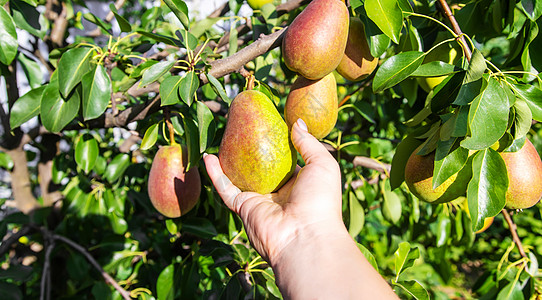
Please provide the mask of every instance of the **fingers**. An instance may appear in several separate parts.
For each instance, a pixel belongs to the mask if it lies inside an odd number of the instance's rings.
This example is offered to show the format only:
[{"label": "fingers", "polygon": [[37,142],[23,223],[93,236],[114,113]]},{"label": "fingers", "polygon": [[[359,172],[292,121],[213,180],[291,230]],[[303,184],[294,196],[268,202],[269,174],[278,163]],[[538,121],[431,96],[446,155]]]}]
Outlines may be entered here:
[{"label": "fingers", "polygon": [[335,160],[325,147],[313,136],[307,131],[306,125],[302,119],[298,119],[292,127],[291,137],[293,144],[296,149],[301,155],[303,159],[307,165],[313,163],[320,163],[326,165],[336,164]]},{"label": "fingers", "polygon": [[218,159],[215,155],[204,155],[204,160],[207,172],[215,187],[218,193],[223,200],[226,205],[232,210],[237,213],[238,205],[235,205],[235,199],[241,192],[241,190],[235,186],[223,172],[222,168]]}]

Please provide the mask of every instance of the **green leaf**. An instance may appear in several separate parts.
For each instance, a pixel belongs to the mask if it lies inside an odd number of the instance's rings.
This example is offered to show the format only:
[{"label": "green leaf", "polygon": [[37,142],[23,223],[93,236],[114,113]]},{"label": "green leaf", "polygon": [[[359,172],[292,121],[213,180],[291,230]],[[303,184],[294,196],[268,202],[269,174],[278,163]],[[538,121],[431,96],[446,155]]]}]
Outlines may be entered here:
[{"label": "green leaf", "polygon": [[461,142],[461,146],[471,150],[477,150],[484,149],[492,145],[500,139],[506,131],[508,122],[509,108],[508,99],[504,90],[500,83],[491,76],[487,86],[472,103],[469,112],[468,119],[471,135]]},{"label": "green leaf", "polygon": [[188,30],[190,29],[190,22],[188,16],[188,8],[185,2],[181,0],[164,0],[164,2],[181,22],[185,29]]},{"label": "green leaf", "polygon": [[67,97],[73,89],[82,79],[85,74],[91,70],[90,59],[95,49],[88,47],[80,47],[78,48],[73,48],[65,52],[60,59],[58,63],[58,85],[60,93],[63,97]]},{"label": "green leaf", "polygon": [[449,237],[450,237],[452,224],[451,220],[449,216],[443,212],[441,212],[438,217],[437,222],[436,247],[441,247],[447,244]]},{"label": "green leaf", "polygon": [[128,226],[128,225],[125,219],[119,216],[115,213],[109,213],[108,215],[112,229],[115,234],[122,235],[127,232]]},{"label": "green leaf", "polygon": [[473,231],[477,231],[483,227],[485,218],[492,217],[498,214],[504,207],[506,203],[505,197],[509,182],[507,176],[502,176],[507,173],[506,166],[500,154],[492,149],[488,148],[479,152],[474,156],[472,166],[473,173],[472,178],[468,185],[467,194],[468,206],[471,217]]},{"label": "green leaf", "polygon": [[515,115],[514,130],[514,139],[520,138],[526,135],[530,129],[532,122],[532,114],[527,102],[522,99],[518,98],[514,104]]},{"label": "green leaf", "polygon": [[43,39],[46,33],[45,26],[46,22],[45,15],[40,13],[36,8],[35,5],[31,5],[25,1],[15,0],[11,0],[9,5],[13,18],[15,24],[18,27],[29,32],[31,34]]},{"label": "green leaf", "polygon": [[156,283],[157,291],[157,300],[170,300],[174,299],[175,292],[174,283],[174,278],[175,268],[174,264],[170,264],[161,271],[159,275]]},{"label": "green leaf", "polygon": [[216,18],[204,18],[196,23],[191,27],[190,32],[195,38],[199,38],[217,22],[222,19],[218,17],[214,17]]},{"label": "green leaf", "polygon": [[17,300],[21,300],[23,299],[23,295],[21,291],[17,285],[12,283],[9,283],[4,281],[0,281],[0,298],[2,299]]},{"label": "green leaf", "polygon": [[485,60],[481,52],[476,49],[473,52],[471,60],[467,69],[466,75],[464,79],[458,94],[456,98],[453,103],[457,105],[466,105],[472,102],[480,93],[481,88],[482,90],[483,81],[482,77],[487,67]]},{"label": "green leaf", "polygon": [[182,78],[181,76],[172,76],[163,80],[161,84],[159,89],[161,98],[161,106],[177,104],[180,100],[179,92],[179,88]]},{"label": "green leaf", "polygon": [[436,113],[450,106],[457,96],[462,86],[462,83],[465,76],[465,72],[459,72],[447,77],[443,82],[436,86],[433,92],[431,99],[431,111]]},{"label": "green leaf", "polygon": [[169,36],[158,34],[153,33],[142,30],[137,30],[136,32],[142,35],[142,36],[150,38],[158,42],[162,42],[168,45],[180,47],[182,46],[182,42],[180,40],[173,38]]},{"label": "green leaf", "polygon": [[146,150],[151,148],[156,143],[158,136],[158,132],[159,126],[158,128],[158,123],[151,125],[146,131],[141,143],[140,149],[142,150]]},{"label": "green leaf", "polygon": [[214,91],[219,95],[221,99],[229,105],[231,105],[230,104],[232,100],[228,97],[224,88],[222,85],[215,77],[208,73],[205,73],[206,76]]},{"label": "green leaf", "polygon": [[532,85],[522,84],[512,84],[511,87],[514,93],[518,98],[526,101],[532,113],[532,118],[537,121],[542,122],[542,90]]},{"label": "green leaf", "polygon": [[16,57],[20,63],[23,70],[28,80],[28,82],[31,88],[37,88],[42,86],[43,78],[43,74],[39,64],[22,53],[21,53]]},{"label": "green leaf", "polygon": [[130,155],[122,153],[115,156],[112,161],[108,164],[103,176],[108,182],[112,183],[119,179],[128,167],[130,164]]},{"label": "green leaf", "polygon": [[[434,166],[433,189],[435,189],[443,183],[449,178],[461,170],[467,161],[469,152],[466,148],[458,147],[450,152],[445,154],[442,159],[438,159],[440,155],[437,154],[435,159]],[[439,148],[437,146],[437,153]],[[437,142],[441,144],[441,141]]]},{"label": "green leaf", "polygon": [[12,108],[10,114],[10,125],[11,129],[14,129],[38,115],[40,111],[41,99],[44,92],[46,86],[41,86],[31,90],[24,95],[17,99]]},{"label": "green leaf", "polygon": [[451,74],[460,70],[456,66],[440,61],[434,61],[427,63],[423,64],[415,71],[410,76],[427,77],[433,77],[447,75]]},{"label": "green leaf", "polygon": [[182,225],[182,230],[196,235],[203,238],[211,238],[217,235],[217,231],[212,222],[206,218],[189,217],[185,219]]},{"label": "green leaf", "polygon": [[83,134],[78,140],[76,144],[75,151],[75,160],[78,166],[87,174],[92,170],[94,166],[99,153],[98,142],[89,134]]},{"label": "green leaf", "polygon": [[521,6],[528,17],[531,21],[536,21],[542,14],[542,1],[536,0],[521,0]]},{"label": "green leaf", "polygon": [[43,92],[40,103],[40,107],[41,121],[46,129],[52,132],[59,132],[69,123],[73,120],[79,111],[80,103],[80,98],[79,91],[76,89],[67,100],[64,100],[59,93],[58,85],[58,81],[56,80],[48,84]]},{"label": "green leaf", "polygon": [[416,134],[409,134],[399,143],[395,151],[392,161],[391,165],[390,178],[390,186],[392,190],[393,190],[400,186],[404,181],[404,171],[408,160],[413,151],[422,143],[419,139],[415,138]]},{"label": "green leaf", "polygon": [[105,111],[110,102],[112,90],[111,81],[103,65],[97,65],[94,69],[84,75],[82,81],[83,94],[82,105],[83,105],[82,110],[84,121],[94,119],[102,115]]},{"label": "green leaf", "polygon": [[198,44],[198,39],[192,34],[189,31],[181,29],[180,32],[181,32],[182,42],[184,46],[188,49],[193,50],[195,50]]},{"label": "green leaf", "polygon": [[365,247],[361,244],[356,242],[358,248],[369,262],[376,271],[378,272],[378,267],[377,262],[375,258],[371,252]]},{"label": "green leaf", "polygon": [[168,72],[169,72],[172,67],[174,66],[175,62],[176,61],[162,61],[151,66],[151,67],[144,71],[141,81],[138,86],[143,87],[148,85],[148,84],[152,83],[160,78]]},{"label": "green leaf", "polygon": [[236,22],[232,22],[230,28],[230,33],[228,41],[229,46],[228,51],[228,56],[230,56],[236,53],[237,52],[238,44],[238,33],[234,26],[235,26]]},{"label": "green leaf", "polygon": [[119,14],[114,4],[112,2],[109,6],[111,11],[114,15],[118,23],[121,30],[121,32],[131,32],[132,30],[131,24],[125,18]]},{"label": "green leaf", "polygon": [[3,7],[0,7],[0,62],[6,65],[11,64],[17,53],[18,45],[16,28],[13,19]]},{"label": "green leaf", "polygon": [[200,158],[200,152],[199,135],[199,131],[193,119],[188,117],[183,118],[183,122],[185,134],[185,139],[187,144],[188,156],[187,173],[191,167],[196,166]]},{"label": "green leaf", "polygon": [[391,191],[390,184],[388,180],[384,180],[386,182],[381,184],[381,188],[383,193],[382,214],[386,220],[394,224],[398,223],[401,217],[402,207],[401,201],[398,196],[398,195]]},{"label": "green leaf", "polygon": [[10,156],[6,153],[4,152],[0,152],[0,168],[7,169],[5,170],[10,170],[12,169],[14,165],[13,161]]},{"label": "green leaf", "polygon": [[402,12],[397,4],[396,0],[366,0],[364,7],[368,17],[381,29],[383,33],[387,35],[394,43],[398,44],[400,36],[403,20]]},{"label": "green leaf", "polygon": [[501,290],[500,290],[498,295],[497,296],[496,300],[523,300],[525,299],[523,293],[520,282],[515,281],[513,281],[509,283]]},{"label": "green leaf", "polygon": [[406,52],[403,52],[387,59],[378,69],[373,80],[373,91],[376,93],[391,87],[395,85],[408,77],[421,65],[425,56],[423,52],[415,51],[410,51]]},{"label": "green leaf", "polygon": [[86,13],[82,15],[84,16],[83,17],[90,22],[96,25],[103,30],[108,33],[111,34],[110,29],[111,31],[111,24],[103,22],[100,18],[96,17],[94,14],[90,13]]},{"label": "green leaf", "polygon": [[178,227],[174,220],[170,219],[166,219],[165,221],[166,227],[171,236],[177,234],[178,230]]},{"label": "green leaf", "polygon": [[417,281],[416,280],[413,280],[409,281],[401,281],[394,284],[397,285],[403,289],[415,299],[420,300],[429,300],[430,298],[428,291]]},{"label": "green leaf", "polygon": [[188,72],[182,77],[181,82],[179,88],[179,93],[182,100],[189,106],[191,105],[196,91],[199,87],[199,79],[197,75],[194,71],[189,71],[191,72]]},{"label": "green leaf", "polygon": [[419,258],[419,249],[416,247],[411,247],[408,242],[401,242],[398,247],[398,248],[394,254],[395,258],[395,270],[396,278],[399,278],[399,275],[406,269],[414,265],[415,260]]},{"label": "green leaf", "polygon": [[158,61],[152,60],[148,60],[138,65],[133,71],[130,75],[130,78],[136,78],[141,77],[144,72],[152,66],[158,63]]},{"label": "green leaf", "polygon": [[211,145],[214,138],[215,130],[214,119],[214,115],[206,105],[199,100],[196,104],[197,118],[200,146],[200,153],[204,153],[207,147]]},{"label": "green leaf", "polygon": [[348,195],[349,203],[349,222],[348,231],[351,237],[355,238],[359,234],[363,228],[365,220],[365,214],[362,206],[360,202],[352,191],[349,191]]}]

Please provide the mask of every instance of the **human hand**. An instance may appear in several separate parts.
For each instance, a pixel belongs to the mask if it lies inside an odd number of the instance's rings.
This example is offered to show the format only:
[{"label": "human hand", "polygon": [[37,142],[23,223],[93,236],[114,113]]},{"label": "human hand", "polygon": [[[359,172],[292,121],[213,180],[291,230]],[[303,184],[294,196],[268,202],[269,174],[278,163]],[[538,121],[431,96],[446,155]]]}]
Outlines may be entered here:
[{"label": "human hand", "polygon": [[291,136],[293,144],[302,157],[306,164],[303,168],[297,167],[296,171],[290,180],[280,189],[276,192],[264,195],[252,192],[242,192],[235,186],[231,182],[223,172],[217,156],[207,155],[204,159],[207,171],[217,191],[227,206],[241,217],[252,245],[266,260],[272,264],[286,247],[301,235],[307,236],[306,232],[312,232],[307,235],[331,233],[338,229],[344,231],[344,225],[342,221],[342,205],[340,169],[336,161],[319,141],[307,132],[305,123],[300,119],[293,125]]}]

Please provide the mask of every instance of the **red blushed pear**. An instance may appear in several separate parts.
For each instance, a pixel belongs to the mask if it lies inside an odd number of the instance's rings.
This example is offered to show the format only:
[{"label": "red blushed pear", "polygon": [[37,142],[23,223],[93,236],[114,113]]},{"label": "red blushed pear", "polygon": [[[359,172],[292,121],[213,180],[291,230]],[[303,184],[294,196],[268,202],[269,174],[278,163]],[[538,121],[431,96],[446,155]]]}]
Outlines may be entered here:
[{"label": "red blushed pear", "polygon": [[532,143],[527,138],[524,145],[518,152],[502,152],[501,155],[506,165],[509,181],[509,186],[506,195],[506,207],[510,209],[523,209],[531,207],[538,203],[542,197],[542,162],[540,157]]},{"label": "red blushed pear", "polygon": [[237,95],[231,104],[228,114],[228,119],[219,151],[219,160],[225,174],[231,181],[235,185],[243,191],[249,191],[266,194],[276,191],[293,175],[297,161],[297,153],[290,141],[288,127],[272,102],[265,94],[255,90],[247,90]]},{"label": "red blushed pear", "polygon": [[294,82],[288,95],[284,110],[285,118],[289,128],[300,118],[306,123],[309,132],[318,139],[320,139],[328,135],[335,125],[337,120],[338,108],[337,86],[333,72],[318,80],[310,80],[300,76]]},{"label": "red blushed pear", "polygon": [[350,20],[349,32],[348,39],[344,55],[341,61],[337,67],[337,72],[346,79],[352,81],[358,81],[365,78],[374,71],[378,64],[378,58],[373,57],[370,52],[369,46],[367,42],[365,33],[364,26],[360,19],[356,17],[352,17]]},{"label": "red blushed pear", "polygon": [[322,78],[333,71],[339,64],[343,56],[348,36],[349,18],[349,14],[345,4],[339,0],[313,0],[307,6],[294,20],[285,32],[282,44],[282,53],[286,66],[293,71],[308,79],[316,80]]},{"label": "red blushed pear", "polygon": [[201,181],[199,172],[197,168],[193,167],[186,173],[186,166],[188,162],[186,149],[175,143],[174,145],[161,147],[156,154],[153,160],[148,181],[148,193],[151,201],[156,210],[165,216],[171,218],[177,218],[189,212],[196,204],[199,199],[201,188]]}]

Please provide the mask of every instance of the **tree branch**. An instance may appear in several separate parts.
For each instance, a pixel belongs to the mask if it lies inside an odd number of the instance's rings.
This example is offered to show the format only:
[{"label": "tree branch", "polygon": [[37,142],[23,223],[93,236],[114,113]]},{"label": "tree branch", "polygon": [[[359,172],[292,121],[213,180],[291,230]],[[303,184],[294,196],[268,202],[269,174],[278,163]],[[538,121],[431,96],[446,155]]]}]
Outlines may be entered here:
[{"label": "tree branch", "polygon": [[[50,236],[55,240],[59,240],[67,244],[82,254],[89,261],[91,265],[99,271],[106,282],[112,285],[121,295],[125,300],[130,300],[131,298],[130,293],[124,289],[106,272],[103,269],[100,265],[85,248],[69,239],[63,236],[54,234]],[[42,229],[43,232],[46,229]]]},{"label": "tree branch", "polygon": [[353,165],[356,167],[360,166],[366,168],[372,169],[377,171],[381,173],[389,174],[391,170],[391,165],[384,163],[378,161],[372,158],[361,156],[356,156],[353,160]]},{"label": "tree branch", "polygon": [[460,40],[463,45],[463,50],[468,61],[470,62],[472,55],[471,48],[470,50],[469,45],[466,40],[463,33],[462,32],[459,25],[446,1],[447,0],[438,0],[443,11],[446,16],[450,22],[454,31],[459,37]]},{"label": "tree branch", "polygon": [[506,209],[502,209],[502,213],[505,219],[508,224],[510,232],[511,232],[512,238],[518,248],[519,251],[521,256],[527,258],[527,255],[523,248],[521,240],[518,235],[517,232],[517,227],[515,223],[513,221],[509,213]]},{"label": "tree branch", "polygon": [[26,227],[22,227],[20,230],[15,233],[12,234],[6,239],[0,243],[0,257],[1,257],[10,249],[11,245],[18,241],[22,236],[25,236],[35,231],[35,229],[31,227],[27,226]]},{"label": "tree branch", "polygon": [[[261,35],[258,40],[234,54],[228,57],[214,61],[210,63],[211,68],[208,73],[214,77],[219,78],[231,73],[238,71],[248,62],[265,53],[281,45],[284,32],[286,31],[287,27],[284,28],[269,35]],[[208,81],[204,73],[200,74],[200,79],[204,85]]]}]

